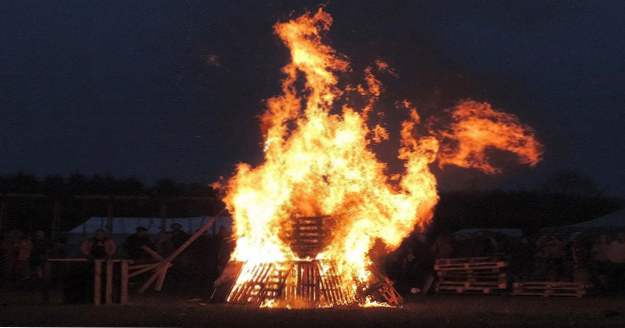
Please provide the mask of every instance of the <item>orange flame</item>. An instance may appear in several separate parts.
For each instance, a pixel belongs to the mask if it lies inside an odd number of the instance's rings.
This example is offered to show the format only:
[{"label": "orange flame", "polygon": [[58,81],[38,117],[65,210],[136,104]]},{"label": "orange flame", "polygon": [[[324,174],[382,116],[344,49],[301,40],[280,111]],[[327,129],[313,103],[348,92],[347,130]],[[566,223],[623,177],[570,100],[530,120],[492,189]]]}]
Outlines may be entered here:
[{"label": "orange flame", "polygon": [[[320,8],[315,14],[307,13],[293,20],[275,24],[274,31],[290,50],[291,62],[283,68],[282,94],[267,100],[267,109],[261,118],[264,146],[264,162],[256,167],[243,163],[239,164],[235,175],[227,182],[224,201],[233,217],[237,243],[231,259],[245,262],[244,268],[255,263],[297,260],[297,256],[283,237],[283,233],[295,217],[328,215],[336,219],[330,242],[318,255],[316,259],[330,259],[336,262],[344,282],[353,291],[358,284],[366,284],[371,277],[369,252],[376,240],[380,240],[391,250],[399,246],[404,237],[416,228],[423,228],[432,217],[438,198],[436,180],[428,166],[438,158],[441,165],[449,164],[478,167],[487,172],[495,172],[481,156],[484,148],[492,146],[518,153],[526,163],[533,165],[540,159],[525,148],[532,148],[538,154],[538,142],[509,115],[495,112],[486,104],[460,105],[454,114],[454,126],[438,136],[458,139],[458,150],[439,153],[439,140],[434,136],[416,136],[415,129],[421,120],[415,108],[407,101],[402,102],[410,110],[410,118],[402,124],[401,141],[398,157],[403,161],[405,170],[401,175],[392,177],[386,175],[386,164],[379,161],[369,145],[389,139],[389,133],[380,125],[369,128],[367,118],[382,90],[380,81],[374,76],[374,68],[365,69],[365,87],[339,89],[337,74],[350,69],[347,60],[321,41],[322,34],[330,28],[333,18]],[[369,98],[360,111],[345,103],[336,114],[337,103],[343,96],[352,91]],[[376,60],[375,69],[394,73],[386,62]],[[305,82],[305,90],[297,90],[296,81],[301,77]],[[495,134],[503,141],[495,141]]]},{"label": "orange flame", "polygon": [[478,169],[489,174],[499,173],[501,171],[489,163],[485,152],[486,148],[496,148],[514,153],[518,156],[520,163],[534,166],[541,160],[542,152],[542,146],[536,139],[531,128],[521,125],[515,115],[495,111],[490,104],[471,101],[465,101],[458,104],[454,109],[452,114],[453,122],[450,129],[437,133],[441,140],[446,138],[451,140],[455,143],[455,147],[448,146],[443,148],[439,155],[438,161],[440,166],[452,164],[461,167]]}]

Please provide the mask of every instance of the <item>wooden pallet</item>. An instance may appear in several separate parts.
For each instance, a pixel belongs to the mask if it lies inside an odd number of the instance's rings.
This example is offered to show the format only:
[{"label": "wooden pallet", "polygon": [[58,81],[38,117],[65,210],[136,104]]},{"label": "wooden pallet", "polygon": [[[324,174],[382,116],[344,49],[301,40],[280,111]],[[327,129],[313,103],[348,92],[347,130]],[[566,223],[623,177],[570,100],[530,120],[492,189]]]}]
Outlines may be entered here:
[{"label": "wooden pallet", "polygon": [[530,282],[518,282],[513,284],[512,296],[532,296],[555,297],[576,297],[581,298],[587,294],[587,290],[590,286],[588,284],[572,282],[561,282],[539,281],[534,281]]},{"label": "wooden pallet", "polygon": [[436,271],[437,276],[444,277],[453,277],[457,276],[468,277],[486,277],[484,278],[492,277],[496,277],[500,275],[505,274],[504,268],[497,268],[499,269],[487,270],[474,270],[470,269],[466,270],[448,270]]},{"label": "wooden pallet", "polygon": [[497,281],[476,281],[472,282],[466,281],[440,281],[437,283],[437,287],[443,287],[447,288],[448,287],[453,288],[457,287],[470,288],[488,288],[507,289],[508,285],[507,281],[503,280]]},{"label": "wooden pallet", "polygon": [[506,279],[507,275],[505,272],[474,273],[473,272],[445,271],[437,272],[436,274],[439,280],[458,280],[481,281],[490,281],[502,279]]},{"label": "wooden pallet", "polygon": [[501,293],[508,289],[508,285],[507,276],[504,270],[508,266],[507,262],[495,257],[476,257],[472,258],[449,258],[437,259],[434,267],[436,271],[437,278],[436,289],[437,293],[474,294],[490,294]]},{"label": "wooden pallet", "polygon": [[312,307],[349,304],[355,302],[354,295],[341,284],[340,278],[332,265],[316,261],[303,261],[260,263],[254,265],[244,266],[227,298],[227,303],[242,304],[250,304],[260,306],[279,303],[290,304],[298,304]]},{"label": "wooden pallet", "polygon": [[437,259],[433,268],[437,271],[458,271],[481,272],[496,272],[501,269],[507,267],[508,263],[499,258],[493,257],[474,257],[472,258],[443,258]]},{"label": "wooden pallet", "polygon": [[469,294],[476,295],[474,294],[483,295],[490,295],[501,294],[505,292],[505,289],[484,287],[452,287],[438,286],[436,290],[438,294],[460,294],[469,295]]},{"label": "wooden pallet", "polygon": [[294,219],[293,225],[287,235],[288,240],[290,240],[290,248],[301,258],[314,258],[327,244],[329,236],[326,230],[325,223],[331,217],[323,216],[316,217],[299,217]]},{"label": "wooden pallet", "polygon": [[398,306],[403,303],[403,299],[394,287],[394,283],[390,279],[386,277],[382,277],[378,276],[378,281],[372,284],[364,293],[364,297],[371,297],[372,300],[379,302],[383,302],[389,305],[394,306]]}]

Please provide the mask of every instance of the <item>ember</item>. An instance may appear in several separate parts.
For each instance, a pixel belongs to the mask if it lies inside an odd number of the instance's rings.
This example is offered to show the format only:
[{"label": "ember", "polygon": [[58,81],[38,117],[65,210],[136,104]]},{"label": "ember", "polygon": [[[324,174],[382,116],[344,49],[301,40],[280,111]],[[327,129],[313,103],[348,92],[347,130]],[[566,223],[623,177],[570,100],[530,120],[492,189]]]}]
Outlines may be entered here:
[{"label": "ember", "polygon": [[[330,28],[333,18],[320,8],[315,14],[307,13],[298,18],[274,25],[275,32],[290,50],[292,61],[283,68],[282,94],[266,101],[268,108],[261,118],[265,161],[257,167],[239,163],[236,174],[225,184],[225,202],[234,219],[237,243],[231,261],[242,262],[242,267],[226,301],[234,303],[247,303],[270,307],[324,307],[345,304],[376,305],[401,302],[390,281],[375,271],[368,253],[376,241],[381,241],[389,251],[395,249],[412,230],[424,228],[432,217],[434,207],[438,200],[436,181],[428,166],[434,163],[478,168],[487,173],[497,173],[484,154],[485,148],[497,148],[517,154],[522,162],[533,166],[540,160],[541,148],[530,129],[520,124],[513,115],[497,112],[490,105],[471,101],[460,103],[452,114],[454,120],[451,129],[418,136],[416,129],[421,119],[415,107],[407,101],[401,102],[410,114],[400,130],[401,144],[398,155],[405,167],[403,174],[391,175],[370,148],[371,144],[385,142],[391,134],[379,124],[369,125],[370,117],[383,87],[375,74],[383,72],[394,73],[386,63],[379,61],[365,70],[364,83],[340,88],[337,73],[349,71],[349,62],[322,41],[322,34]],[[349,101],[350,95],[366,99],[362,108],[355,108]],[[305,82],[304,90],[298,90],[300,77]]]}]

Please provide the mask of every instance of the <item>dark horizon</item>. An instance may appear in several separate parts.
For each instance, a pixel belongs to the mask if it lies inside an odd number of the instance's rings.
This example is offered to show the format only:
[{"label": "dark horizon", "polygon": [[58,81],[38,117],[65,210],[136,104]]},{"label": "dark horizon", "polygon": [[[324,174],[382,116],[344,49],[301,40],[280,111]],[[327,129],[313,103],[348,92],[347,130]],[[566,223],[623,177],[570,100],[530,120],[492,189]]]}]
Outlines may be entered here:
[{"label": "dark horizon", "polygon": [[[0,176],[20,171],[41,176],[56,174],[67,176],[74,173],[137,177],[149,184],[163,177],[190,183],[211,183],[221,176],[229,176],[239,161],[257,164],[261,158],[258,116],[264,109],[263,100],[279,92],[280,69],[287,61],[288,52],[271,30],[274,23],[316,8],[316,1],[291,1],[251,2],[153,1],[145,3],[15,2],[5,4],[6,19],[1,21],[3,50],[0,56],[1,98],[4,117],[0,124]],[[486,188],[535,187],[560,170],[573,170],[591,177],[606,193],[625,197],[625,172],[621,167],[625,160],[625,135],[621,132],[625,119],[620,107],[625,104],[624,19],[625,3],[615,1],[568,3],[533,1],[507,4],[492,1],[472,5],[461,1],[404,5],[398,1],[369,4],[351,1],[328,2],[326,9],[334,18],[334,24],[326,39],[341,53],[349,57],[356,72],[379,57],[385,60],[399,73],[399,79],[383,78],[387,96],[382,105],[405,97],[415,102],[426,116],[435,115],[460,99],[469,97],[490,102],[534,128],[539,139],[545,144],[544,160],[537,168],[505,167],[501,176],[487,177],[473,171],[454,169],[439,172],[442,189],[467,189],[481,184]],[[394,154],[393,142],[380,155],[385,159]]]}]

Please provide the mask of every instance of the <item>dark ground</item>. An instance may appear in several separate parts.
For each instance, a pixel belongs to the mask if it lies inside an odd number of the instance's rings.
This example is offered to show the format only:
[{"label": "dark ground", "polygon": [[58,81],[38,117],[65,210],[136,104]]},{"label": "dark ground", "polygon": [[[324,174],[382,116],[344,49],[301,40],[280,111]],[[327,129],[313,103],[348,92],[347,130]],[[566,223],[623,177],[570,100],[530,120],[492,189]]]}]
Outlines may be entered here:
[{"label": "dark ground", "polygon": [[355,308],[307,310],[256,309],[240,306],[205,303],[201,300],[160,296],[134,297],[128,306],[113,305],[105,306],[81,305],[34,305],[33,293],[1,292],[0,326],[12,325],[101,326],[163,326],[260,327],[398,327],[456,326],[485,327],[517,326],[521,327],[534,326],[546,327],[561,326],[588,326],[592,327],[613,326],[625,327],[625,296],[588,297],[583,299],[499,296],[436,296],[411,299],[402,308]]}]

